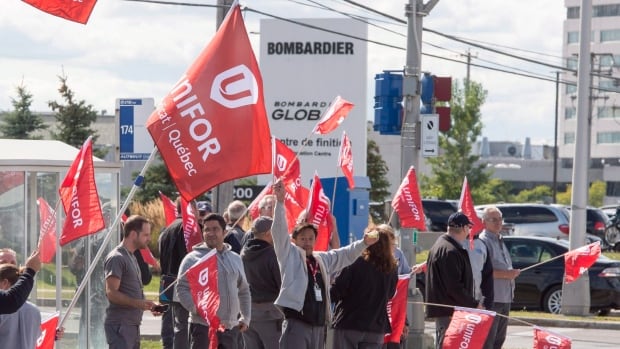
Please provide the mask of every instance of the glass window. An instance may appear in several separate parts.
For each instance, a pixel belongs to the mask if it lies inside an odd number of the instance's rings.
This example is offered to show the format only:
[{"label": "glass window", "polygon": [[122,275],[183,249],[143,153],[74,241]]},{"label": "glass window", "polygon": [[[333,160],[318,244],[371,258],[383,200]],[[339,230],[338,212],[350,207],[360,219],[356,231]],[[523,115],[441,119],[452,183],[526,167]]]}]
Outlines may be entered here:
[{"label": "glass window", "polygon": [[620,29],[613,29],[611,30],[601,30],[600,33],[600,42],[616,41],[620,41]]},{"label": "glass window", "polygon": [[618,83],[618,80],[614,79],[610,79],[603,78],[599,79],[599,88],[612,92],[620,92],[620,87]]},{"label": "glass window", "polygon": [[599,55],[600,61],[600,65],[603,69],[603,67],[607,68],[614,67],[620,67],[620,55],[615,55],[605,54],[600,56]]},{"label": "glass window", "polygon": [[574,144],[575,142],[575,133],[573,132],[565,132],[564,135],[564,144]]},{"label": "glass window", "polygon": [[552,211],[545,207],[525,206],[506,206],[498,208],[501,210],[505,222],[508,223],[520,224],[537,223],[545,223],[558,221],[558,219]]},{"label": "glass window", "polygon": [[565,110],[565,119],[571,119],[575,118],[576,112],[576,108],[574,107],[566,107]]},{"label": "glass window", "polygon": [[567,10],[567,19],[575,19],[579,18],[580,14],[580,7],[568,7]]},{"label": "glass window", "polygon": [[597,118],[603,119],[604,118],[618,118],[620,121],[620,109],[619,107],[611,106],[605,106],[601,107],[597,107]]},{"label": "glass window", "polygon": [[608,5],[603,5],[593,6],[592,15],[592,17],[605,17],[620,16],[620,5],[616,4],[610,4]]},{"label": "glass window", "polygon": [[578,58],[574,56],[573,56],[566,59],[566,67],[569,69],[577,69],[578,65]]},{"label": "glass window", "polygon": [[620,132],[598,132],[597,135],[597,144],[611,144],[620,143]]},{"label": "glass window", "polygon": [[573,31],[567,33],[567,44],[578,43],[579,41],[579,32]]},{"label": "glass window", "polygon": [[567,84],[566,87],[566,94],[571,94],[576,93],[577,89],[577,88],[576,84]]}]

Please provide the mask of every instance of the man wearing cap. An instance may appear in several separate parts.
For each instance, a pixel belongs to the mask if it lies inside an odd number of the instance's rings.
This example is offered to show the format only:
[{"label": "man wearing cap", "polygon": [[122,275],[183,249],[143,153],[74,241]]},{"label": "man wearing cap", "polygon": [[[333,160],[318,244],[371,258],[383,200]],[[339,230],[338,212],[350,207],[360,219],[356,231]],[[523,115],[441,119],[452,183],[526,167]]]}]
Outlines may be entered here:
[{"label": "man wearing cap", "polygon": [[199,214],[199,221],[203,221],[202,220],[207,214],[212,213],[212,208],[211,204],[207,201],[199,201],[196,203],[196,207]]},{"label": "man wearing cap", "polygon": [[259,216],[253,223],[251,231],[254,237],[246,242],[242,249],[241,255],[247,279],[250,286],[252,323],[247,331],[243,333],[246,349],[259,349],[278,348],[283,316],[274,303],[279,293],[281,282],[280,273],[276,256],[273,246],[273,239],[271,234],[272,218],[267,216]]},{"label": "man wearing cap", "polygon": [[508,322],[507,318],[513,297],[515,284],[514,280],[520,273],[520,269],[513,269],[509,252],[502,238],[501,232],[503,223],[502,213],[496,206],[488,206],[483,212],[482,218],[485,229],[480,235],[480,239],[485,242],[492,263],[493,269],[494,301],[493,306],[491,310],[505,316],[496,316],[493,323],[486,340],[484,348],[501,348],[505,340]]},{"label": "man wearing cap", "polygon": [[[472,224],[466,215],[461,212],[456,212],[449,217],[447,233],[440,236],[429,251],[427,262],[426,285],[426,299],[428,303],[442,304],[452,306],[459,306],[473,308],[483,308],[474,297],[474,281],[468,253],[462,246],[468,235]],[[443,339],[450,322],[454,309],[450,307],[440,307],[427,305],[427,314],[428,318],[435,318],[436,326],[436,349],[442,348]]]}]

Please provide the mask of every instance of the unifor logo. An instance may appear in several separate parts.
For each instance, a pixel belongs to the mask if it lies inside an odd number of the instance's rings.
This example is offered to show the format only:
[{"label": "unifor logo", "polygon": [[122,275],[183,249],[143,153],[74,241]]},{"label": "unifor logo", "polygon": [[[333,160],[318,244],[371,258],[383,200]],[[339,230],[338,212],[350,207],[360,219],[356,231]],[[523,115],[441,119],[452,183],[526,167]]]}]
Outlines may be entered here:
[{"label": "unifor logo", "polygon": [[558,345],[562,344],[562,339],[554,335],[549,334],[549,335],[546,336],[545,339],[549,344]]},{"label": "unifor logo", "polygon": [[206,286],[206,285],[208,282],[208,274],[209,268],[204,268],[200,273],[198,279],[199,284],[202,286]]},{"label": "unifor logo", "polygon": [[251,70],[246,66],[241,64],[220,73],[215,77],[211,89],[210,97],[223,106],[232,109],[237,108],[256,103],[259,95],[258,85],[255,77]]},{"label": "unifor logo", "polygon": [[278,154],[276,158],[276,165],[279,171],[282,172],[286,170],[287,168],[288,162],[285,156]]},{"label": "unifor logo", "polygon": [[37,347],[38,347],[42,345],[46,335],[47,329],[44,329],[41,333],[41,334],[37,340]]}]

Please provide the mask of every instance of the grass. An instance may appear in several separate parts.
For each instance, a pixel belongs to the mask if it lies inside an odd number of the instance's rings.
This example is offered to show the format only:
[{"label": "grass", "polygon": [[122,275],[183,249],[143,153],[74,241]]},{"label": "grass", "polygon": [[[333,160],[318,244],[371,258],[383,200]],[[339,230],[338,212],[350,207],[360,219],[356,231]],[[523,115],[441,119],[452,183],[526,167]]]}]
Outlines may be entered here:
[{"label": "grass", "polygon": [[[544,312],[534,311],[528,311],[520,310],[522,311],[510,310],[510,317],[518,317],[526,319],[528,318],[535,319],[564,319],[582,321],[585,319],[581,316],[570,316],[558,314],[553,314]],[[620,322],[620,315],[616,314],[614,317],[613,313],[609,316],[598,316],[594,314],[590,315],[592,319],[597,321],[616,322]]]},{"label": "grass", "polygon": [[161,341],[147,340],[141,340],[140,347],[142,349],[160,349],[162,348],[162,344]]}]

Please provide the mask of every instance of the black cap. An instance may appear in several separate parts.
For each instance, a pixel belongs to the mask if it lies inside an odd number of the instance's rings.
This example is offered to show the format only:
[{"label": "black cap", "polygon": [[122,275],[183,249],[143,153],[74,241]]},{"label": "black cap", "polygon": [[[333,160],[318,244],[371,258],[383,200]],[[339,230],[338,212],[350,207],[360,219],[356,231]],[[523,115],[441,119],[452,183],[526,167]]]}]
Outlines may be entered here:
[{"label": "black cap", "polygon": [[200,212],[212,213],[212,208],[209,202],[205,201],[200,201],[196,203],[197,210]]},{"label": "black cap", "polygon": [[448,226],[451,227],[461,227],[474,225],[464,213],[459,211],[452,214],[448,219]]},{"label": "black cap", "polygon": [[261,216],[254,220],[252,228],[254,232],[259,234],[264,233],[265,233],[270,230],[273,222],[272,218],[267,216]]}]

